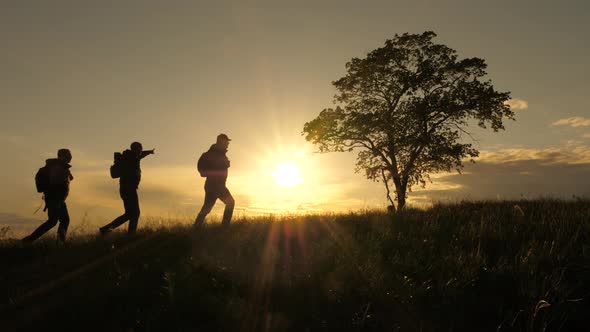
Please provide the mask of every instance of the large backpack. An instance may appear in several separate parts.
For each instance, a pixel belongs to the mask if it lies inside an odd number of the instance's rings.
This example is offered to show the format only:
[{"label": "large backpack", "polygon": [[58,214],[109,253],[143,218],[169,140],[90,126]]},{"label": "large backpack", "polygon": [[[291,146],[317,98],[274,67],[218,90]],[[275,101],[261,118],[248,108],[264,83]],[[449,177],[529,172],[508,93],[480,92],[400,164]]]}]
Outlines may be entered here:
[{"label": "large backpack", "polygon": [[51,180],[50,179],[50,169],[48,166],[44,166],[39,169],[35,176],[35,180],[36,188],[38,193],[43,193],[48,191],[50,187]]},{"label": "large backpack", "polygon": [[201,177],[205,177],[207,176],[206,174],[208,170],[209,165],[208,164],[208,152],[206,152],[202,154],[198,160],[197,164],[197,168],[199,173]]},{"label": "large backpack", "polygon": [[118,152],[114,152],[114,162],[112,166],[110,168],[110,174],[113,179],[120,178],[122,174],[122,167],[123,169],[122,162],[122,153]]}]

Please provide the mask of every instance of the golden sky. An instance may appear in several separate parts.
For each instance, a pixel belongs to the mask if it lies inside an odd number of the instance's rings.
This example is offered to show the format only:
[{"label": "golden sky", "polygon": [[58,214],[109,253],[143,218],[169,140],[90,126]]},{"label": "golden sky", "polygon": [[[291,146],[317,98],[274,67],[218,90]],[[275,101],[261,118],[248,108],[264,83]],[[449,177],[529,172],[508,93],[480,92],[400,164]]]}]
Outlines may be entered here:
[{"label": "golden sky", "polygon": [[[72,149],[74,177],[69,204],[74,221],[84,217],[107,220],[123,213],[116,182],[107,176],[113,152],[123,150],[137,139],[147,148],[156,148],[156,155],[144,159],[140,197],[143,216],[169,215],[193,218],[203,201],[203,180],[196,171],[196,160],[223,131],[233,139],[228,156],[232,163],[228,184],[236,200],[236,214],[338,211],[386,206],[382,184],[366,181],[363,175],[354,173],[354,154],[319,154],[301,137],[302,126],[331,104],[335,92],[330,83],[344,75],[346,62],[380,46],[397,33],[435,30],[438,41],[456,49],[461,57],[482,57],[489,64],[488,71],[498,91],[511,91],[517,120],[507,124],[506,131],[496,134],[474,130],[482,155],[477,164],[467,166],[463,175],[441,174],[433,177],[434,183],[409,195],[416,205],[441,200],[587,195],[590,191],[590,111],[586,95],[589,89],[590,51],[586,33],[590,30],[590,6],[582,1],[455,1],[219,1],[215,2],[181,1],[16,1],[0,3],[0,74],[0,142],[2,170],[0,177],[0,224],[44,219],[43,213],[32,214],[41,202],[34,189],[33,175],[62,146]],[[294,186],[283,186],[276,175],[282,172],[298,172]]]}]

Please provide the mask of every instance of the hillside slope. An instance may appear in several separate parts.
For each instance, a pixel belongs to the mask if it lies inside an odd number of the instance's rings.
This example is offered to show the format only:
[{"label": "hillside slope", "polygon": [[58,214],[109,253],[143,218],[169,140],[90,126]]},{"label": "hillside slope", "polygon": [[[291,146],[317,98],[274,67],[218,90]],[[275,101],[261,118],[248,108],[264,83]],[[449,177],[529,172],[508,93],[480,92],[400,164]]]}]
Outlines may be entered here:
[{"label": "hillside slope", "polygon": [[50,237],[26,248],[13,241],[4,241],[0,248],[3,266],[0,275],[0,318],[3,330],[187,331],[302,331],[333,330],[378,331],[389,330],[412,331],[496,331],[587,330],[584,324],[590,311],[590,202],[540,200],[511,202],[467,202],[449,205],[437,205],[425,211],[409,209],[393,217],[380,212],[294,217],[270,217],[236,221],[228,229],[213,225],[198,229],[177,226],[145,230],[132,237],[117,233],[104,237],[88,236],[74,238],[65,247],[58,247]]}]

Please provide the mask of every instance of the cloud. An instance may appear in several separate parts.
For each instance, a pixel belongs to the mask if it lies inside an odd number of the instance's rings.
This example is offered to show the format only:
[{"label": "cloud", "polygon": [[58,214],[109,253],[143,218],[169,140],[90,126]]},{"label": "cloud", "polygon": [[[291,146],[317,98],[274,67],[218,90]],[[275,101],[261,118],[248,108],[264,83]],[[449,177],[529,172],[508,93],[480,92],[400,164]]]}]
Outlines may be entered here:
[{"label": "cloud", "polygon": [[42,217],[39,219],[36,219],[24,217],[16,214],[0,212],[0,225],[6,226],[29,225],[37,225]]},{"label": "cloud", "polygon": [[484,199],[509,199],[546,197],[569,198],[573,196],[590,197],[590,148],[584,146],[566,147],[561,148],[531,149],[522,148],[506,149],[493,152],[483,152],[475,164],[470,163],[466,164],[464,174],[447,173],[433,180],[439,184],[437,188],[428,187],[423,190],[417,190],[411,196],[414,202],[423,203],[431,201],[439,201],[469,199],[477,200]]},{"label": "cloud", "polygon": [[514,98],[509,100],[504,104],[508,105],[512,110],[523,110],[528,108],[528,103],[526,100]]},{"label": "cloud", "polygon": [[542,149],[522,148],[501,149],[496,151],[482,151],[476,161],[491,164],[507,164],[531,160],[535,160],[545,164],[581,164],[590,163],[590,147],[582,145],[568,145],[564,147],[551,147]]},{"label": "cloud", "polygon": [[47,218],[41,213],[38,215],[38,219],[31,218],[22,216],[17,214],[11,213],[0,212],[0,227],[8,227],[8,232],[5,236],[11,238],[15,238],[23,236],[30,232],[41,224]]},{"label": "cloud", "polygon": [[568,126],[576,128],[577,127],[585,127],[590,126],[590,119],[587,119],[583,117],[577,116],[575,117],[571,117],[558,120],[552,123],[552,126]]}]

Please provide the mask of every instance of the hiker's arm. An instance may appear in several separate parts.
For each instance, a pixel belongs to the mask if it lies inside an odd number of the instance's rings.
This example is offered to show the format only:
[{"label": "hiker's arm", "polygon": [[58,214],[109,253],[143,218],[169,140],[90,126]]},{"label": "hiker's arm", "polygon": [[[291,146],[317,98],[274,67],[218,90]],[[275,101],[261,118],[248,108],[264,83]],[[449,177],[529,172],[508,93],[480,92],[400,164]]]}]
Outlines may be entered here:
[{"label": "hiker's arm", "polygon": [[142,159],[151,154],[155,154],[155,149],[151,149],[153,150],[148,150],[142,151],[140,158],[141,159]]}]

